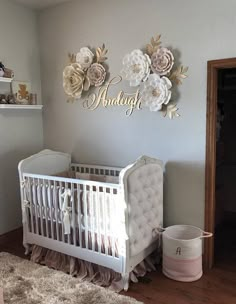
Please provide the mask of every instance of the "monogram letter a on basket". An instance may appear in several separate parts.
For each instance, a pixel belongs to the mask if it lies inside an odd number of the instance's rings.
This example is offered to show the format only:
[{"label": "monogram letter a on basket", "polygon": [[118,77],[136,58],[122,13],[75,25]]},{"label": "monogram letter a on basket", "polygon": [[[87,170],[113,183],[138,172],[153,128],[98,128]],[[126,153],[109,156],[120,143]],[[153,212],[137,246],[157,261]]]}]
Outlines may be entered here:
[{"label": "monogram letter a on basket", "polygon": [[125,55],[122,62],[123,66],[121,73],[124,79],[129,81],[130,87],[136,87],[136,92],[125,93],[122,89],[118,92],[117,96],[113,97],[108,96],[109,87],[114,84],[116,85],[122,82],[122,76],[115,76],[106,84],[104,84],[106,76],[106,70],[103,63],[106,59],[107,51],[104,44],[101,48],[96,48],[96,56],[88,47],[83,47],[77,55],[69,54],[70,64],[64,69],[63,76],[64,80],[63,84],[65,92],[69,97],[68,101],[73,101],[82,97],[83,91],[88,91],[91,86],[100,87],[97,93],[96,92],[88,93],[83,102],[84,107],[90,110],[96,110],[100,105],[104,107],[113,106],[123,106],[128,107],[125,115],[130,116],[135,109],[139,110],[143,107],[149,108],[150,111],[154,112],[158,111],[162,112],[164,117],[168,116],[171,119],[175,117],[179,117],[178,109],[175,101],[172,100],[173,95],[172,93],[175,86],[180,85],[187,76],[188,67],[180,66],[175,66],[175,59],[171,50],[161,46],[160,35],[155,38],[152,38],[150,43],[146,45],[146,50],[135,49],[130,53]]}]

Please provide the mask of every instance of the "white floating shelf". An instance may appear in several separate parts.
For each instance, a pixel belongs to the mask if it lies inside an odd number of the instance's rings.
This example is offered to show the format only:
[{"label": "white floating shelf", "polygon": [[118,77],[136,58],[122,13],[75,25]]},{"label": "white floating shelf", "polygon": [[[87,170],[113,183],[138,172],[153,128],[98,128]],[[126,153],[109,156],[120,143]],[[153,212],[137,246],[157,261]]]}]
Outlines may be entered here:
[{"label": "white floating shelf", "polygon": [[1,77],[0,78],[0,82],[11,83],[13,80],[13,78]]},{"label": "white floating shelf", "polygon": [[27,105],[11,104],[0,104],[0,109],[21,109],[21,110],[25,109],[38,110],[42,110],[43,106],[44,105]]}]

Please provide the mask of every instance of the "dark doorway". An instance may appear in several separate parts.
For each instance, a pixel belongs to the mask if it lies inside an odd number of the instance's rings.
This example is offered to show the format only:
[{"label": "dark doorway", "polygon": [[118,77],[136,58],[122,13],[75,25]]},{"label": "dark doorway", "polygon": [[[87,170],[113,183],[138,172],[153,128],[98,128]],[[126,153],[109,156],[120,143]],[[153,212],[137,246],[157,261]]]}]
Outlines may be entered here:
[{"label": "dark doorway", "polygon": [[215,263],[222,263],[232,265],[236,256],[236,68],[232,68],[228,69],[219,69],[217,77],[218,81],[217,98],[217,109],[216,132],[216,160],[215,211]]},{"label": "dark doorway", "polygon": [[[223,59],[208,61],[207,66],[207,104],[206,127],[206,155],[205,178],[205,230],[214,233],[214,237],[205,240],[204,255],[204,260],[205,268],[211,268],[214,263],[215,254],[217,260],[217,252],[220,253],[220,251],[224,246],[227,250],[222,250],[222,256],[226,252],[231,256],[235,253],[232,251],[235,238],[234,229],[232,226],[232,221],[227,221],[228,224],[223,226],[218,226],[218,222],[217,214],[219,207],[216,201],[216,188],[219,189],[222,185],[218,181],[219,174],[217,168],[219,165],[218,161],[219,157],[218,153],[220,153],[217,142],[218,132],[217,128],[218,96],[220,97],[221,91],[218,92],[218,82],[220,82],[220,74],[224,75],[224,70],[229,74],[234,73],[233,69],[236,69],[236,58],[231,58],[227,59]],[[234,262],[234,266],[235,268],[236,261],[235,256],[233,261],[227,260],[229,267],[233,266],[231,262]],[[230,82],[235,81],[232,76],[226,77],[232,80],[227,80],[228,86]],[[222,104],[221,109],[223,116],[225,110]],[[226,247],[226,241],[231,247]],[[226,201],[225,196],[222,201]],[[218,261],[220,261],[220,256],[218,256]],[[221,93],[224,95],[228,93]],[[235,182],[235,189],[236,187],[236,180]],[[217,226],[222,228],[216,228]]]}]

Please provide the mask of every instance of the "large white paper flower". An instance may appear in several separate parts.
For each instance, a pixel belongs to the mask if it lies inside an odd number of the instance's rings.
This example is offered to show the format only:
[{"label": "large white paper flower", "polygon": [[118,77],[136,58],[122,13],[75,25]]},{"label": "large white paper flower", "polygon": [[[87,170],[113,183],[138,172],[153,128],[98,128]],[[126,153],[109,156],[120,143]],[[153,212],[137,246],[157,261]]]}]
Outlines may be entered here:
[{"label": "large white paper flower", "polygon": [[94,55],[89,48],[85,47],[82,47],[78,53],[77,52],[76,58],[76,62],[79,63],[84,70],[88,69],[91,65],[93,61]]},{"label": "large white paper flower", "polygon": [[89,89],[90,83],[88,78],[85,74],[81,67],[78,63],[73,63],[65,68],[63,72],[63,85],[65,93],[70,97],[75,98],[80,98],[83,91],[83,90],[87,91]]},{"label": "large white paper flower", "polygon": [[165,104],[165,105],[169,103],[171,97],[171,93],[170,88],[171,90],[172,85],[171,81],[166,77],[161,77],[157,74],[150,74],[146,82],[144,82],[141,88],[142,104],[144,106],[149,107],[150,111],[158,111],[162,109],[162,105]]},{"label": "large white paper flower", "polygon": [[146,80],[150,72],[150,67],[151,61],[148,55],[143,53],[141,50],[137,49],[138,50],[134,50],[129,54],[125,55],[123,59],[123,66],[122,73],[124,74],[124,78],[130,82],[130,86],[138,86],[141,82]]},{"label": "large white paper flower", "polygon": [[158,74],[161,75],[167,75],[171,70],[174,64],[174,57],[172,53],[169,49],[162,47],[152,54],[151,59],[151,68],[153,72]]}]

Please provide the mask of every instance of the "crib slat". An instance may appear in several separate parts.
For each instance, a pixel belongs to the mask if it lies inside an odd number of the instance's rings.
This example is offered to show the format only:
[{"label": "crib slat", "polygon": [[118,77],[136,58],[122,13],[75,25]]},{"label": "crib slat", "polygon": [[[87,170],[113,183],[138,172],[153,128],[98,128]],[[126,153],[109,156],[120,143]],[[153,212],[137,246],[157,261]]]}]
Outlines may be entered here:
[{"label": "crib slat", "polygon": [[111,189],[112,193],[110,196],[110,216],[111,220],[110,225],[111,236],[112,248],[112,256],[115,257],[115,223],[117,214],[116,211],[115,191],[115,190],[116,189]]},{"label": "crib slat", "polygon": [[52,181],[48,180],[48,200],[49,206],[50,218],[51,234],[51,238],[54,239],[54,231],[53,216],[53,209],[52,194],[51,182]]},{"label": "crib slat", "polygon": [[43,189],[42,187],[43,195],[43,199],[44,213],[46,228],[46,237],[49,238],[49,234],[48,219],[48,208],[47,199],[46,186],[45,179],[43,179],[43,187],[42,185]]},{"label": "crib slat", "polygon": [[[122,231],[123,233],[125,229],[126,231],[126,227],[124,222],[125,220],[125,216],[124,212],[125,212],[123,203],[121,206],[119,204],[115,204],[115,211],[117,215],[118,213],[118,219],[117,223],[120,228],[124,230]],[[116,233],[116,227],[114,227],[115,241],[115,246],[116,254],[120,259],[122,256],[122,250],[121,239],[119,235],[119,234]],[[121,193],[119,192],[117,192],[118,197],[117,201],[119,202],[121,201],[122,203]],[[121,226],[121,222],[122,222],[122,226]]]},{"label": "crib slat", "polygon": [[58,216],[58,200],[57,189],[57,185],[56,181],[54,181],[53,190],[53,198],[54,206],[54,210],[56,225],[56,240],[60,241],[59,229]]},{"label": "crib slat", "polygon": [[[29,199],[29,195],[27,188],[27,181],[25,178],[24,182],[24,186],[22,190],[23,192],[23,199],[24,201],[28,201],[30,205],[29,206],[31,206],[31,201]],[[28,206],[27,207],[23,206],[21,207],[25,208],[25,218],[27,230],[28,231],[33,232],[30,229],[30,224],[29,220],[30,216],[30,212],[28,208]]]},{"label": "crib slat", "polygon": [[60,193],[59,200],[60,214],[61,230],[61,234],[62,242],[65,243],[64,227],[63,222],[63,209],[62,211],[63,205],[62,207],[63,201],[61,196],[63,192],[63,188],[61,180],[59,183],[59,195]]},{"label": "crib slat", "polygon": [[112,247],[112,232],[111,234],[112,216],[111,209],[113,193],[113,189],[111,188],[109,188],[109,193],[106,193],[106,206],[107,210],[106,214],[107,224],[106,228],[107,230],[107,234],[108,250],[108,254],[111,255],[112,255],[113,248]]},{"label": "crib slat", "polygon": [[95,236],[94,225],[95,227],[94,222],[95,218],[94,211],[94,195],[93,188],[91,185],[90,190],[90,200],[89,198],[90,206],[90,225],[91,225],[90,229],[92,245],[92,251],[95,251]]},{"label": "crib slat", "polygon": [[72,196],[71,196],[72,212],[72,218],[73,230],[72,228],[73,232],[73,245],[77,246],[76,245],[76,231],[75,216],[76,216],[75,213],[75,209],[74,194],[74,185],[72,182],[71,187],[71,192]]},{"label": "crib slat", "polygon": [[[69,235],[68,233],[67,238],[67,242],[70,246],[71,242],[70,233]],[[65,186],[65,190],[66,190],[70,189],[68,188],[68,184],[66,181]],[[70,204],[69,203],[69,205],[70,205]],[[68,205],[68,207],[69,207],[69,206]]]},{"label": "crib slat", "polygon": [[82,216],[81,209],[81,205],[80,192],[81,194],[80,188],[80,184],[77,184],[77,204],[78,216],[77,214],[78,218],[79,238],[79,245],[82,249],[82,232],[81,217]]},{"label": "crib slat", "polygon": [[87,188],[86,190],[87,186],[85,185],[83,185],[83,206],[84,216],[85,222],[84,220],[85,236],[85,246],[87,250],[88,248],[88,217],[87,210],[88,212],[87,207]]},{"label": "crib slat", "polygon": [[103,232],[104,238],[105,254],[108,255],[108,243],[107,236],[108,238],[107,233],[107,219],[108,221],[107,214],[107,205],[106,188],[104,187],[102,187],[103,193],[102,205],[103,211],[103,219],[102,219],[104,231]]},{"label": "crib slat", "polygon": [[33,202],[32,197],[31,179],[29,176],[27,180],[27,185],[29,193],[30,208],[30,212],[31,228],[31,232],[34,233],[35,233],[34,224],[34,215],[32,203]]},{"label": "crib slat", "polygon": [[39,234],[39,230],[38,219],[39,221],[38,216],[38,204],[37,200],[36,185],[36,179],[33,179],[33,203],[35,211],[35,216],[36,230],[36,234],[40,235]]},{"label": "crib slat", "polygon": [[38,192],[37,190],[38,194],[38,201],[39,205],[40,217],[40,231],[42,236],[45,236],[44,231],[43,220],[43,216],[42,201],[42,190],[41,181],[42,180],[38,179]]},{"label": "crib slat", "polygon": [[101,214],[101,203],[100,199],[99,186],[96,186],[96,213],[97,229],[97,237],[98,247],[98,251],[101,255],[101,225],[102,221]]}]

